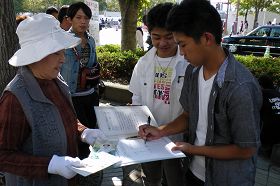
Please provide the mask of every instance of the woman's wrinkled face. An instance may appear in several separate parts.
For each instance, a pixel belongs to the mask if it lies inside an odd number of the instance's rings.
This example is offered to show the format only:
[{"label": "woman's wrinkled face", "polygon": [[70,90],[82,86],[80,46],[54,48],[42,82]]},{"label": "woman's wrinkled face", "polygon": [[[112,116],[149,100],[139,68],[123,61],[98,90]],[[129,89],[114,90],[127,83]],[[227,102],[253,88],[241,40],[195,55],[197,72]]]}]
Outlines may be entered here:
[{"label": "woman's wrinkled face", "polygon": [[53,53],[49,55],[37,62],[28,65],[32,72],[34,76],[41,79],[45,79],[50,80],[55,79],[60,71],[61,67],[64,62],[65,58],[64,57],[64,50],[60,50],[60,51]]},{"label": "woman's wrinkled face", "polygon": [[72,28],[74,32],[80,34],[78,33],[82,33],[86,32],[89,27],[90,18],[84,13],[82,9],[79,9],[76,14],[72,19],[69,19],[72,25]]}]

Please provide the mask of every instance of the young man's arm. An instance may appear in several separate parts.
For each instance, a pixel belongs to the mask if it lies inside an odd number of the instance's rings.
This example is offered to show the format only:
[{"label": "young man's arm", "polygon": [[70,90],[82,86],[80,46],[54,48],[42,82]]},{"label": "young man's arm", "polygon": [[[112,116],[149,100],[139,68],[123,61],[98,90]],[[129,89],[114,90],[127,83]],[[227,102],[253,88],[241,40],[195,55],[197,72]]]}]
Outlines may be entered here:
[{"label": "young man's arm", "polygon": [[197,146],[182,142],[177,142],[176,145],[172,150],[180,150],[184,152],[192,155],[196,155],[208,157],[216,159],[225,159],[223,160],[230,159],[247,159],[253,156],[256,152],[256,148],[254,147],[240,147],[234,144],[229,145],[213,146]]},{"label": "young man's arm", "polygon": [[184,132],[186,131],[188,127],[188,122],[187,124],[188,118],[188,114],[187,112],[183,112],[183,113],[176,118],[176,119],[169,123],[165,125],[163,125],[159,127],[155,127],[148,125],[141,125],[139,128],[139,130],[138,135],[144,139],[151,140],[159,139],[160,137],[167,136],[179,133]]}]

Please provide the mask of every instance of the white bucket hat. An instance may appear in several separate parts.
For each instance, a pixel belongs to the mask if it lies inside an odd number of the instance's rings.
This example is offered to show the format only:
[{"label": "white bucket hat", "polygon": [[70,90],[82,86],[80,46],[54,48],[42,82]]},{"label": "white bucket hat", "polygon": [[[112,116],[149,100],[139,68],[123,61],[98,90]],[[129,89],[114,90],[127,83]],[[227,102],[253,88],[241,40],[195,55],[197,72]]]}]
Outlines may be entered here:
[{"label": "white bucket hat", "polygon": [[40,13],[31,17],[29,17],[20,23],[18,27],[16,32],[18,36],[21,48],[13,55],[9,61],[9,64],[13,66],[23,66],[31,64],[39,61],[50,54],[54,53],[63,49],[71,48],[76,46],[81,42],[80,38],[75,37],[73,34],[67,32],[60,28],[59,22],[52,16],[44,13]]}]

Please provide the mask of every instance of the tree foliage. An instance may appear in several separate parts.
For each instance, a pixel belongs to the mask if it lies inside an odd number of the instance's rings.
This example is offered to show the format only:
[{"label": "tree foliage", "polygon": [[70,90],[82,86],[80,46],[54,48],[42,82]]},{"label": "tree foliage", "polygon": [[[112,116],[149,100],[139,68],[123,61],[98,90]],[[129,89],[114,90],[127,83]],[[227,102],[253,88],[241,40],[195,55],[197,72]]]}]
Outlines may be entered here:
[{"label": "tree foliage", "polygon": [[54,6],[58,8],[62,6],[63,5],[69,5],[75,2],[77,2],[80,0],[13,0],[14,5],[16,14],[17,13],[24,12],[30,12],[34,13],[41,12],[45,12],[46,9],[50,6]]},{"label": "tree foliage", "polygon": [[[257,21],[258,23],[258,18],[259,12],[264,10],[265,9],[270,9],[272,5],[273,5],[277,2],[279,2],[279,0],[232,0],[230,1],[234,4],[237,4],[239,2],[239,11],[241,15],[245,12],[250,10],[254,12],[255,16],[254,21],[254,26],[256,26]],[[279,8],[278,6],[277,8]]]},{"label": "tree foliage", "polygon": [[280,0],[277,0],[273,1],[271,5],[268,7],[267,8],[268,11],[274,12],[278,14],[280,14]]},{"label": "tree foliage", "polygon": [[107,9],[108,11],[112,11],[119,12],[120,11],[120,7],[119,2],[118,0],[110,0],[107,4]]}]

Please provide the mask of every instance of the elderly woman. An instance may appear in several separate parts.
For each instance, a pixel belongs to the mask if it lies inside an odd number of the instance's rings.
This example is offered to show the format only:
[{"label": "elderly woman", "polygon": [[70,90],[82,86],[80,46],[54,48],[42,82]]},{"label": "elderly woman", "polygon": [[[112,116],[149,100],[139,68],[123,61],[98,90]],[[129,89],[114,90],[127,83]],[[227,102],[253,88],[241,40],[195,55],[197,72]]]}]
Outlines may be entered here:
[{"label": "elderly woman", "polygon": [[98,130],[92,129],[88,129],[78,121],[71,101],[71,97],[67,85],[59,74],[61,66],[64,62],[64,49],[73,47],[80,43],[80,39],[75,37],[61,29],[58,22],[53,16],[41,13],[28,18],[20,23],[17,29],[17,33],[21,47],[8,62],[11,66],[19,67],[18,72],[11,82],[7,86],[4,91],[0,101],[0,171],[5,172],[6,186],[13,185],[57,185],[61,186],[68,185],[75,185],[75,179],[71,179],[77,174],[68,167],[72,165],[80,166],[80,160],[78,154],[77,143],[80,139],[88,144],[92,144],[96,138],[103,134]]}]

